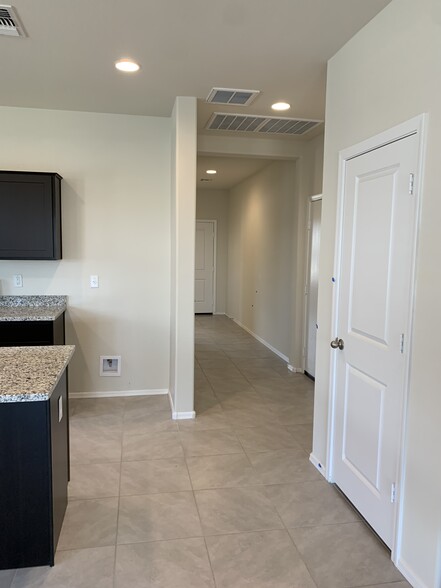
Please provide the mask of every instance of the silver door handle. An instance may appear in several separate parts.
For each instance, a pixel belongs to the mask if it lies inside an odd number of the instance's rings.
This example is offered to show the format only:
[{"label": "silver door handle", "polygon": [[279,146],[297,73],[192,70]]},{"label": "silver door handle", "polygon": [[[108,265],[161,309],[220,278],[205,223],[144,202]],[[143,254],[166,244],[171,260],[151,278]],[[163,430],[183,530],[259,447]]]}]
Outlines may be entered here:
[{"label": "silver door handle", "polygon": [[331,343],[330,344],[333,349],[338,349],[343,350],[344,348],[344,342],[343,340],[336,337],[335,340],[331,341]]}]

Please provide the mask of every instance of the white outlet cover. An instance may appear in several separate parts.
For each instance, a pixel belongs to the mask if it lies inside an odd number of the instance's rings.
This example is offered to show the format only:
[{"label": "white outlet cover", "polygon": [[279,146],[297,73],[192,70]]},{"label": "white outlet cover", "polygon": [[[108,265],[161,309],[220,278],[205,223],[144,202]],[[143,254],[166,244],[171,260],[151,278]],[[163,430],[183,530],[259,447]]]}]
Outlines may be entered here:
[{"label": "white outlet cover", "polygon": [[21,274],[17,274],[13,276],[14,287],[23,287],[23,277]]}]

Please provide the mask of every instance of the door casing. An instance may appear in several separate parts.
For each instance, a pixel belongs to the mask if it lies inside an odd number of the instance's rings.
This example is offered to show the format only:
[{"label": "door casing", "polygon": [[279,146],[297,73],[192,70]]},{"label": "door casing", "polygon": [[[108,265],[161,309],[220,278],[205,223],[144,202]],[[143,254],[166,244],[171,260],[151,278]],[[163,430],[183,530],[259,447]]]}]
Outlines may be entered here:
[{"label": "door casing", "polygon": [[[423,169],[425,150],[427,121],[428,115],[422,114],[360,143],[341,151],[339,155],[338,190],[334,268],[333,272],[332,329],[330,340],[337,335],[339,291],[339,280],[341,265],[341,253],[344,201],[344,189],[346,165],[349,160],[414,134],[418,136],[418,160],[415,172],[414,197],[417,201],[412,237],[412,260],[410,301],[407,315],[408,351],[405,360],[405,380],[403,394],[403,415],[400,434],[401,440],[400,446],[397,496],[395,512],[395,530],[392,548],[392,562],[397,563],[400,553],[402,528],[404,473],[407,412],[409,390],[410,368],[412,353],[413,320],[415,300],[416,259],[423,178]],[[333,443],[335,431],[335,395],[336,353],[332,354],[330,349],[331,357],[330,368],[327,451],[327,462],[326,477],[329,482],[333,482]]]}]

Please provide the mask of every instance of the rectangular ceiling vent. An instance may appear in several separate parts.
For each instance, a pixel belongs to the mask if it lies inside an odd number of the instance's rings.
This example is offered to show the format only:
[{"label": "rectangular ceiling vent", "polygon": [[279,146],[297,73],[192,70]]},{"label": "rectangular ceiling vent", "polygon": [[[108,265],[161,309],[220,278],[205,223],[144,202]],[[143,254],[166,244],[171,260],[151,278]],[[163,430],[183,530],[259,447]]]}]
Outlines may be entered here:
[{"label": "rectangular ceiling vent", "polygon": [[12,36],[17,37],[25,37],[26,35],[24,28],[21,23],[15,10],[13,6],[7,5],[0,5],[0,35]]},{"label": "rectangular ceiling vent", "polygon": [[254,90],[246,90],[222,88],[213,88],[206,99],[207,102],[217,104],[225,104],[243,106],[249,106],[255,99],[259,95],[260,91]]},{"label": "rectangular ceiling vent", "polygon": [[303,135],[314,128],[321,124],[324,121],[260,116],[220,113],[213,113],[205,128],[209,130],[218,130],[240,132],[249,132],[267,134]]}]

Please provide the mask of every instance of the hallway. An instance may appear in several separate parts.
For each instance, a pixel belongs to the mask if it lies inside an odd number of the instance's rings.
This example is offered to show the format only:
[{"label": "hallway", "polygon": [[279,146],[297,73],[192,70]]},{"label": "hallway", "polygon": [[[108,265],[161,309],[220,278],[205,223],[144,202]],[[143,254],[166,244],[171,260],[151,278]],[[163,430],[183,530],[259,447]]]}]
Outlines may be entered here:
[{"label": "hallway", "polygon": [[196,407],[198,415],[195,421],[172,421],[167,396],[72,400],[71,435],[72,470],[68,507],[54,567],[0,572],[0,588],[247,588],[352,588],[359,587],[404,588],[409,586],[390,561],[388,553],[350,507],[310,464],[313,399],[313,383],[302,375],[289,373],[286,364],[225,316],[197,316],[196,321]]}]

